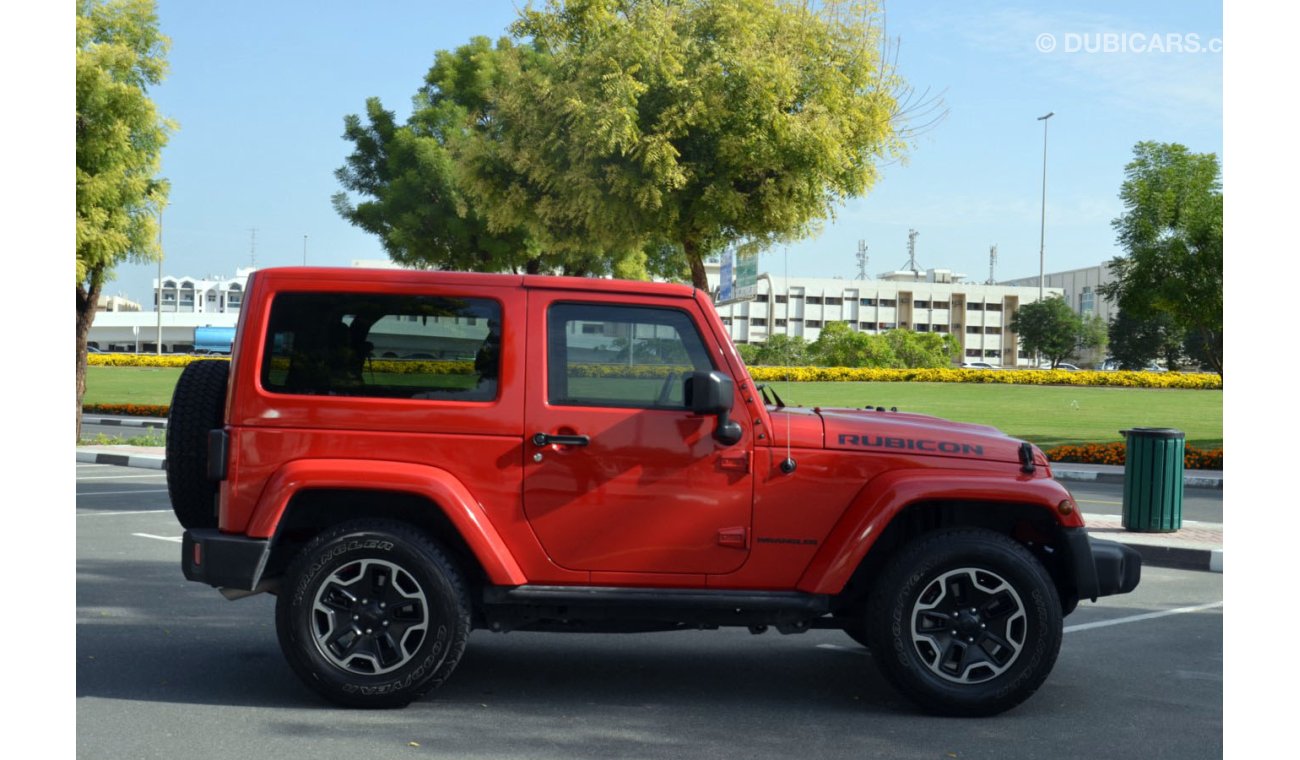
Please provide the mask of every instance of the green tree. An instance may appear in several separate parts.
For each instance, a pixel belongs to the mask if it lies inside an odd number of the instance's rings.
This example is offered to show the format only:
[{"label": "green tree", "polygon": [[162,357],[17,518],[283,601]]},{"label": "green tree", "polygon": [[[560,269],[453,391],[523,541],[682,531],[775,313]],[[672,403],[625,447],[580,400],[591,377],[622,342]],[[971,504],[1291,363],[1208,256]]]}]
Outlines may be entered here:
[{"label": "green tree", "polygon": [[1157,359],[1164,359],[1169,366],[1175,366],[1181,358],[1186,337],[1183,330],[1177,326],[1169,315],[1157,312],[1148,317],[1138,319],[1122,309],[1112,317],[1108,330],[1110,355],[1119,362],[1121,370],[1142,370],[1149,366]]},{"label": "green tree", "polygon": [[756,365],[777,366],[804,366],[810,363],[810,346],[802,336],[791,336],[784,334],[773,334],[768,337],[764,343],[758,345],[759,350],[756,356]]},{"label": "green tree", "polygon": [[1162,313],[1201,345],[1199,352],[1222,377],[1223,281],[1222,223],[1223,203],[1219,162],[1215,153],[1197,154],[1176,143],[1140,142],[1134,148],[1134,159],[1125,167],[1126,178],[1119,192],[1126,212],[1112,223],[1125,254],[1109,263],[1116,280],[1099,289],[1133,319],[1148,320]]},{"label": "green tree", "polygon": [[1060,296],[1053,296],[1045,299],[1020,306],[1013,315],[1008,326],[1019,335],[1021,344],[1026,351],[1039,354],[1048,360],[1052,368],[1073,354],[1079,346],[1084,330],[1083,321]]},{"label": "green tree", "polygon": [[811,352],[815,364],[822,366],[855,367],[893,367],[901,364],[888,342],[879,337],[856,331],[847,323],[842,321],[831,321],[824,324],[816,341],[811,344]]},{"label": "green tree", "polygon": [[81,431],[81,407],[85,392],[87,340],[104,283],[112,278],[115,265],[124,261],[152,261],[159,256],[156,219],[167,199],[168,184],[156,177],[160,167],[160,154],[175,124],[161,117],[147,93],[149,87],[158,84],[165,74],[168,39],[159,32],[154,0],[77,0],[76,53],[76,370],[77,438]]},{"label": "green tree", "polygon": [[791,0],[550,0],[542,10],[525,9],[511,31],[530,43],[532,54],[505,56],[491,101],[498,139],[468,142],[461,167],[466,190],[491,229],[524,229],[551,250],[572,255],[592,250],[619,262],[659,252],[664,263],[686,262],[695,287],[707,287],[704,259],[732,243],[751,250],[806,233],[847,198],[863,194],[877,181],[879,163],[900,155],[904,147],[898,94],[905,87],[882,58],[881,21],[872,5],[844,0],[826,0],[815,7]]},{"label": "green tree", "polygon": [[921,333],[906,329],[895,329],[883,333],[880,337],[890,348],[897,360],[896,366],[903,368],[940,368],[950,366],[959,354],[959,346],[954,336],[935,333]]}]

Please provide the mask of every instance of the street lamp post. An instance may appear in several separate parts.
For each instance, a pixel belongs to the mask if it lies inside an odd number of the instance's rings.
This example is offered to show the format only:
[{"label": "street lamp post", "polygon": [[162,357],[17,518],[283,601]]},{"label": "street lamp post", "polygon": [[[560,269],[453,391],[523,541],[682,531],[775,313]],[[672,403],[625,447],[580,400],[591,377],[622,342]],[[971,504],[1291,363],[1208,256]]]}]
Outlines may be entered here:
[{"label": "street lamp post", "polygon": [[157,301],[156,306],[157,326],[156,355],[161,355],[162,335],[162,271],[164,250],[163,245],[163,215],[166,205],[165,201],[159,208],[159,221],[158,242],[159,246],[158,269]]},{"label": "street lamp post", "polygon": [[1042,121],[1044,126],[1043,166],[1042,187],[1042,207],[1040,223],[1040,280],[1039,301],[1043,301],[1045,289],[1045,201],[1047,170],[1047,120],[1054,116],[1054,111],[1036,119]]}]

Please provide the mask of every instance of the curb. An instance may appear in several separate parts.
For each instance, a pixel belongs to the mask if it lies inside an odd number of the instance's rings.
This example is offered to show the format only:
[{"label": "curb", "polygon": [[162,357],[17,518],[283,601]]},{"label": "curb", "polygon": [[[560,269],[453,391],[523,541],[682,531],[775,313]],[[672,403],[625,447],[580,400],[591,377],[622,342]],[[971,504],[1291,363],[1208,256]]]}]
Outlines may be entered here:
[{"label": "curb", "polygon": [[[1126,478],[1122,472],[1114,473],[1080,470],[1058,469],[1055,465],[1052,470],[1054,479],[1060,481],[1092,482],[1123,485]],[[1185,473],[1183,477],[1184,487],[1214,489],[1221,490],[1223,486],[1222,476],[1208,476],[1192,473]]]},{"label": "curb", "polygon": [[160,456],[128,454],[123,454],[95,451],[76,450],[76,461],[80,463],[102,464],[153,469],[165,469],[165,458]]},{"label": "curb", "polygon": [[83,414],[82,420],[83,424],[87,423],[104,426],[138,427],[156,429],[164,429],[168,426],[165,418],[131,418],[88,416]]},{"label": "curb", "polygon": [[[1141,554],[1143,566],[1223,573],[1223,550],[1179,547],[1124,542],[1120,542]],[[1114,536],[1105,536],[1106,540],[1116,540]]]}]

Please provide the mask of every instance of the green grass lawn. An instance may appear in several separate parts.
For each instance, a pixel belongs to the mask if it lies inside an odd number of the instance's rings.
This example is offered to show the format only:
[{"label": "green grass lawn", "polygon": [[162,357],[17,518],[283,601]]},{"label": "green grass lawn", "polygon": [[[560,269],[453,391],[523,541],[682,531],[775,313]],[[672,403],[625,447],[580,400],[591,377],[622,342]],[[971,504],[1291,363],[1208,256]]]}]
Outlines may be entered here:
[{"label": "green grass lawn", "polygon": [[[788,405],[839,407],[883,406],[957,420],[991,425],[1046,448],[1064,444],[1097,443],[1122,440],[1119,430],[1131,427],[1172,427],[1186,432],[1188,445],[1204,448],[1222,447],[1222,391],[998,385],[947,383],[813,383],[770,383]],[[180,368],[88,367],[86,403],[168,404]]]}]

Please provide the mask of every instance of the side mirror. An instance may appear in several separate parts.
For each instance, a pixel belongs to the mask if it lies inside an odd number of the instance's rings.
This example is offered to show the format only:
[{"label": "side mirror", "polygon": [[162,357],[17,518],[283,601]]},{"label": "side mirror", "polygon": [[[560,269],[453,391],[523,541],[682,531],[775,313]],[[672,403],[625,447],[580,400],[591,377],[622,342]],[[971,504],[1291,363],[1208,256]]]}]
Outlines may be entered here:
[{"label": "side mirror", "polygon": [[687,407],[696,415],[717,415],[718,423],[713,435],[716,440],[725,445],[732,445],[740,441],[743,436],[743,430],[740,425],[729,417],[734,398],[734,384],[730,377],[719,371],[696,372],[687,376],[684,381],[684,399]]}]

